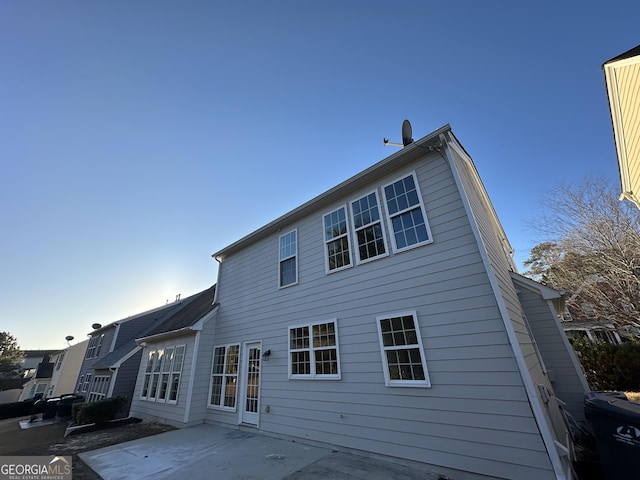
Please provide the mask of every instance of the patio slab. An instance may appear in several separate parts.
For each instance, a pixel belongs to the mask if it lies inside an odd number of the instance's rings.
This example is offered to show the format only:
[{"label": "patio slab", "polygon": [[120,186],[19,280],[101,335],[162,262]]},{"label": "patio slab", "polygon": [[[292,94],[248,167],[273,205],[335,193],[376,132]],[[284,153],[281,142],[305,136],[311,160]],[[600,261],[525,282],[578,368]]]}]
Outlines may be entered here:
[{"label": "patio slab", "polygon": [[248,431],[203,424],[160,434],[79,454],[80,458],[105,480],[183,478],[193,480],[214,478],[218,480],[256,479],[267,480],[324,480],[328,479],[405,480],[419,479],[436,480],[440,477],[436,474],[393,463],[287,440],[276,439]]}]

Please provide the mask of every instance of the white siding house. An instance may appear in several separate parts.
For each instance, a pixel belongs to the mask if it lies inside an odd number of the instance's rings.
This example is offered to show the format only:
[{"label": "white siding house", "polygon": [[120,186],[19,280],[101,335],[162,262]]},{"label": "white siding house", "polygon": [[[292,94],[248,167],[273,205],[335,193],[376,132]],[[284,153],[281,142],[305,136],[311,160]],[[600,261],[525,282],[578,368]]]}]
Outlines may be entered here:
[{"label": "white siding house", "polygon": [[[219,264],[213,337],[200,352],[208,363],[207,376],[193,379],[193,409],[203,389],[207,388],[205,422],[253,428],[270,435],[332,445],[340,448],[394,457],[400,461],[424,463],[443,473],[455,472],[455,478],[571,479],[566,430],[558,404],[573,401],[584,393],[580,370],[560,327],[552,307],[535,310],[536,327],[528,323],[536,301],[548,307],[547,293],[516,276],[511,248],[472,161],[447,125],[428,135],[213,255]],[[549,352],[556,348],[565,350],[555,357]],[[554,378],[550,378],[548,364],[553,363]]]}]

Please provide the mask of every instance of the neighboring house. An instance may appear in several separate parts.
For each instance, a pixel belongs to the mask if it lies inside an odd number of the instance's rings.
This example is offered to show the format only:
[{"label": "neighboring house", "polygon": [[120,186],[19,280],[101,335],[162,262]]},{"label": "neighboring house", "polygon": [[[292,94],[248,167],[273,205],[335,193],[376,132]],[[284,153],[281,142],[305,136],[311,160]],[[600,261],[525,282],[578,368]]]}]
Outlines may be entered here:
[{"label": "neighboring house", "polygon": [[25,381],[21,378],[0,378],[0,404],[16,402],[18,401],[22,392],[22,386]]},{"label": "neighboring house", "polygon": [[[199,419],[199,411],[206,405],[204,422],[257,429],[266,434],[429,464],[432,469],[458,478],[571,479],[570,445],[560,403],[581,421],[586,384],[574,353],[562,331],[558,315],[559,293],[516,274],[511,248],[472,161],[447,125],[423,138],[214,254],[219,265],[213,318],[202,325],[202,338],[197,343],[192,332],[175,342],[161,336],[141,339],[150,352],[198,344],[196,371],[209,363],[208,376],[189,377],[188,390],[180,389],[177,407],[169,418],[174,425],[188,425]],[[159,419],[168,409],[139,408],[150,395],[145,378],[162,373],[143,368],[136,389],[136,415]]]},{"label": "neighboring house", "polygon": [[[129,415],[181,426],[185,426],[203,423],[205,418],[207,390],[210,376],[213,340],[214,319],[216,311],[214,303],[215,285],[193,297],[192,301],[161,324],[136,340],[139,345],[144,348],[136,387]],[[200,401],[196,402],[190,401],[194,393]]]},{"label": "neighboring house", "polygon": [[77,383],[79,373],[89,341],[88,339],[70,346],[58,353],[50,357],[54,367],[47,395],[48,398],[57,397],[65,394],[74,393]]},{"label": "neighboring house", "polygon": [[48,360],[51,355],[56,353],[60,350],[25,350],[23,359],[21,362],[21,377],[26,380],[28,380],[34,376],[40,363],[45,359]]},{"label": "neighboring house", "polygon": [[128,414],[130,404],[142,355],[142,348],[136,344],[135,340],[161,324],[191,301],[193,296],[186,299],[178,299],[174,302],[112,323],[105,326],[96,325],[94,331],[90,335],[75,389],[76,393],[84,396],[87,403],[115,396],[123,396],[128,399],[128,403],[121,413],[124,415]]},{"label": "neighboring house", "polygon": [[602,64],[604,73],[615,141],[622,192],[620,199],[628,199],[640,208],[640,45]]},{"label": "neighboring house", "polygon": [[50,360],[51,356],[58,352],[55,351],[50,354],[45,354],[37,365],[33,374],[27,382],[23,384],[23,390],[20,396],[19,401],[35,398],[47,397],[47,391],[50,384],[53,373],[54,364]]}]

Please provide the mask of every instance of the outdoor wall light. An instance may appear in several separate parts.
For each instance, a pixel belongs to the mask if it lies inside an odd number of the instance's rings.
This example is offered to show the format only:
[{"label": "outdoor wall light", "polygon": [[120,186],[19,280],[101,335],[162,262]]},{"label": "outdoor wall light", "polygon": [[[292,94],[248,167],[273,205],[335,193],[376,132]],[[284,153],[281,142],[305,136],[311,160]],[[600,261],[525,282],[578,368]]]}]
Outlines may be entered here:
[{"label": "outdoor wall light", "polygon": [[264,352],[262,356],[265,361],[269,361],[267,360],[269,359],[271,354],[271,350],[268,350]]}]

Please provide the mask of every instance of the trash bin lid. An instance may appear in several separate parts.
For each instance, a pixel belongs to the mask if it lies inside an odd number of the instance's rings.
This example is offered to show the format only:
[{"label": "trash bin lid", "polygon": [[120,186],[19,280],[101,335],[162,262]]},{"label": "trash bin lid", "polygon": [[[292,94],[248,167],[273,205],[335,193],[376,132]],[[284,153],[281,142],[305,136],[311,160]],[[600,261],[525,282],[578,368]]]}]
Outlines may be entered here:
[{"label": "trash bin lid", "polygon": [[640,404],[626,400],[614,395],[600,394],[595,395],[588,395],[585,401],[585,412],[589,414],[613,417],[619,420],[623,420],[627,423],[640,426]]}]

